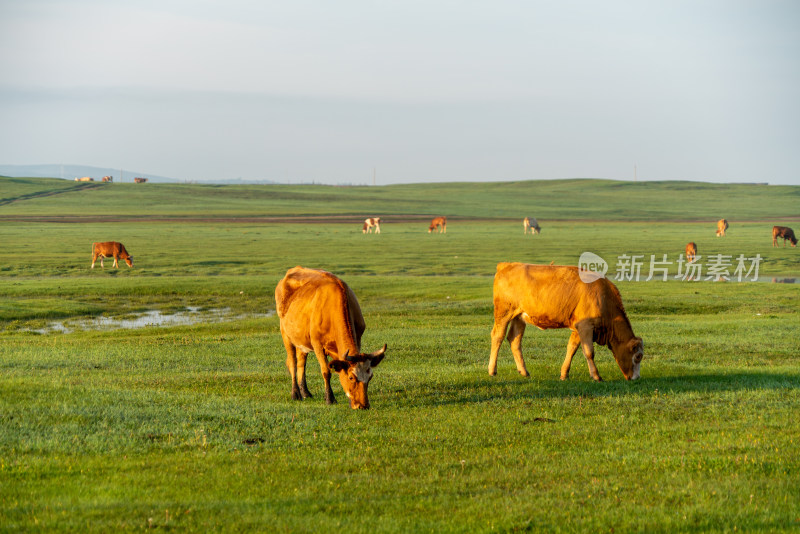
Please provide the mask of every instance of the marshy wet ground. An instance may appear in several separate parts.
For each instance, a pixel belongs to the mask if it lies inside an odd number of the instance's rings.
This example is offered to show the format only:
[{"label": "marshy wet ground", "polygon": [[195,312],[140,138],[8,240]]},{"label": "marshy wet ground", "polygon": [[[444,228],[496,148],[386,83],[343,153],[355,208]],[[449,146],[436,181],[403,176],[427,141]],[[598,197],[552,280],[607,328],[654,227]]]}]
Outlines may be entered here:
[{"label": "marshy wet ground", "polygon": [[87,318],[75,318],[51,321],[44,327],[29,330],[40,334],[67,333],[93,330],[102,331],[124,329],[136,329],[150,327],[180,326],[207,323],[225,322],[251,318],[264,318],[273,316],[275,312],[271,311],[261,314],[249,314],[235,313],[229,308],[219,308],[203,309],[199,307],[187,307],[184,311],[170,312],[163,312],[159,310],[153,310],[122,316],[99,316]]}]

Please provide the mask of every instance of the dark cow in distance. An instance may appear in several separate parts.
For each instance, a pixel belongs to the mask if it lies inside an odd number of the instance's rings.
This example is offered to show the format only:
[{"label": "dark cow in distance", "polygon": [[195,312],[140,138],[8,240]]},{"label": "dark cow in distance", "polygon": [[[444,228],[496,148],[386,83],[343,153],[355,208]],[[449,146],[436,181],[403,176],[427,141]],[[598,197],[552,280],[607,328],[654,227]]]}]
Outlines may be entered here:
[{"label": "dark cow in distance", "polygon": [[773,247],[777,247],[777,238],[784,238],[784,248],[786,245],[786,241],[789,240],[794,248],[796,246],[798,241],[792,229],[788,227],[782,226],[774,226],[772,231],[773,243]]},{"label": "dark cow in distance", "polygon": [[118,261],[120,258],[124,260],[129,267],[133,267],[133,256],[129,255],[123,244],[118,242],[96,242],[92,244],[92,263],[91,268],[93,268],[98,257],[100,258],[102,268],[104,268],[103,260],[107,257],[113,257],[113,267],[118,269]]},{"label": "dark cow in distance", "polygon": [[353,409],[368,409],[370,405],[367,392],[373,371],[384,358],[386,346],[375,352],[367,354],[361,352],[361,339],[366,327],[357,298],[347,284],[329,272],[298,266],[288,270],[285,276],[278,284],[275,291],[276,310],[280,320],[280,331],[287,354],[286,364],[291,377],[293,399],[300,400],[311,396],[306,384],[305,370],[307,354],[313,351],[319,363],[325,384],[325,398],[327,405],[336,403],[330,384],[331,369],[338,373],[342,387]]},{"label": "dark cow in distance", "polygon": [[[491,349],[488,371],[491,376],[496,374],[498,353],[506,333],[519,374],[528,377],[521,349],[526,323],[542,329],[569,328],[571,332],[564,361],[561,368],[561,380],[567,379],[573,357],[579,346],[583,348],[591,376],[596,381],[602,381],[594,362],[594,344],[608,345],[626,380],[637,380],[640,375],[640,364],[643,358],[643,339],[635,336],[624,308],[620,294],[615,285],[601,275],[569,266],[551,266],[501,262],[497,266],[493,289],[494,323],[491,333]],[[591,275],[584,281],[584,273]]]},{"label": "dark cow in distance", "polygon": [[527,234],[529,230],[531,234],[540,234],[540,227],[536,218],[530,217],[525,217],[523,221],[523,228],[524,234]]}]

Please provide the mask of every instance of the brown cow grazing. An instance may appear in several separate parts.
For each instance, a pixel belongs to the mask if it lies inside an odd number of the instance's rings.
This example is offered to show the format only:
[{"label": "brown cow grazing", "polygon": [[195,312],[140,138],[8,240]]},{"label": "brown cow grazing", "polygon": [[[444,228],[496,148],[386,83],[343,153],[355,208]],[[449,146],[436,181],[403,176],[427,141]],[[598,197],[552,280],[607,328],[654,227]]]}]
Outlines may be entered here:
[{"label": "brown cow grazing", "polygon": [[446,216],[441,216],[439,217],[435,217],[432,221],[427,232],[430,233],[439,228],[439,233],[446,233]]},{"label": "brown cow grazing", "polygon": [[102,268],[104,268],[103,261],[104,257],[114,257],[113,267],[118,269],[118,261],[120,258],[124,260],[129,267],[133,267],[133,256],[129,255],[124,246],[124,245],[118,242],[96,242],[92,244],[92,263],[91,268],[93,268],[98,257],[100,258]]},{"label": "brown cow grazing", "polygon": [[494,312],[494,324],[491,334],[491,350],[488,371],[491,376],[496,374],[498,353],[506,332],[520,375],[529,376],[521,350],[521,343],[527,322],[541,329],[558,328],[569,328],[572,332],[567,346],[566,357],[561,368],[561,380],[567,380],[572,359],[579,345],[583,348],[591,376],[596,381],[602,380],[594,363],[594,343],[608,346],[626,379],[634,380],[640,377],[640,364],[643,357],[643,340],[635,336],[624,309],[620,294],[615,285],[605,278],[594,276],[589,284],[582,280],[577,267],[537,265],[501,262],[497,266],[493,290]]},{"label": "brown cow grazing", "polygon": [[113,177],[111,176],[105,176],[102,178],[102,182],[113,182]]},{"label": "brown cow grazing", "polygon": [[697,256],[697,245],[693,242],[689,242],[686,246],[685,250],[686,258],[688,262],[693,262]]},{"label": "brown cow grazing", "polygon": [[786,245],[786,241],[789,240],[794,248],[796,246],[798,241],[792,229],[788,227],[780,226],[774,226],[772,231],[773,241],[773,247],[777,247],[777,238],[784,238],[784,248]]},{"label": "brown cow grazing", "polygon": [[531,234],[540,234],[540,228],[538,222],[535,218],[531,218],[525,217],[523,223],[524,234],[527,234],[530,229]]},{"label": "brown cow grazing", "polygon": [[364,226],[363,224],[362,231],[364,233],[369,233],[374,228],[376,233],[380,233],[380,217],[376,218],[369,218],[365,219]]},{"label": "brown cow grazing", "polygon": [[718,221],[717,226],[716,236],[719,237],[723,237],[726,235],[726,231],[728,227],[729,227],[728,222],[726,219],[722,219]]},{"label": "brown cow grazing", "polygon": [[[287,354],[287,366],[292,380],[292,398],[296,400],[311,397],[306,384],[305,369],[307,354],[313,350],[319,363],[325,384],[325,399],[328,404],[336,403],[330,384],[331,369],[338,373],[342,387],[353,409],[368,409],[370,405],[367,394],[368,386],[373,374],[372,370],[383,360],[387,345],[370,355],[362,353],[360,347],[365,324],[356,296],[346,283],[329,272],[298,266],[288,270],[285,276],[278,284],[275,291],[276,307],[280,322],[280,330]],[[332,357],[329,365],[326,356]]]},{"label": "brown cow grazing", "polygon": [[133,181],[137,184],[141,183],[145,183],[149,180],[146,178],[140,177],[135,177]]}]

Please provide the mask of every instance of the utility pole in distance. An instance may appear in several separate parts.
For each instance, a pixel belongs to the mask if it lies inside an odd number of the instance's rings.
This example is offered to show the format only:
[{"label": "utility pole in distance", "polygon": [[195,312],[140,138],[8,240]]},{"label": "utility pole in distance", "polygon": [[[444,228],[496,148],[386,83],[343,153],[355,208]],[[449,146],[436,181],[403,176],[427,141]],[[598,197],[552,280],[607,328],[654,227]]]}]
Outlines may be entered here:
[{"label": "utility pole in distance", "polygon": [[373,186],[377,185],[376,184],[376,167],[374,167],[373,170]]}]

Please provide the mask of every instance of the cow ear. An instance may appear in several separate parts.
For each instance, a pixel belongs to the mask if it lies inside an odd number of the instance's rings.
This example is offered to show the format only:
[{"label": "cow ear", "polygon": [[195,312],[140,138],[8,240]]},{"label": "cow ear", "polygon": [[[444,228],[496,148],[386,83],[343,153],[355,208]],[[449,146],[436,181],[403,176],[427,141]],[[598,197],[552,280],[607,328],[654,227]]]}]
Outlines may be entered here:
[{"label": "cow ear", "polygon": [[329,367],[336,372],[340,372],[345,371],[349,368],[350,365],[348,361],[334,359],[330,362]]},{"label": "cow ear", "polygon": [[370,360],[370,364],[373,368],[378,366],[380,362],[384,359],[387,346],[385,343],[381,350],[377,351],[371,355]]}]

